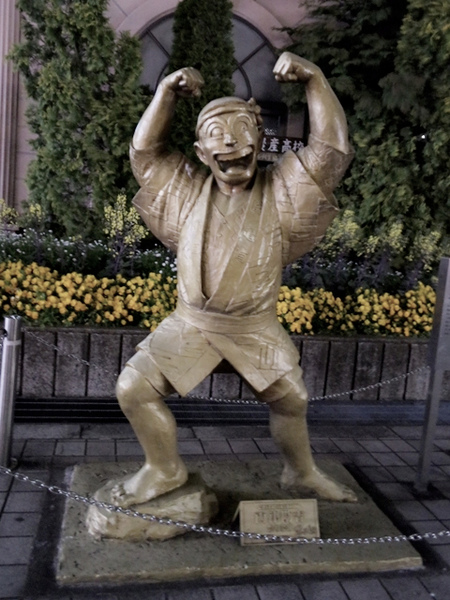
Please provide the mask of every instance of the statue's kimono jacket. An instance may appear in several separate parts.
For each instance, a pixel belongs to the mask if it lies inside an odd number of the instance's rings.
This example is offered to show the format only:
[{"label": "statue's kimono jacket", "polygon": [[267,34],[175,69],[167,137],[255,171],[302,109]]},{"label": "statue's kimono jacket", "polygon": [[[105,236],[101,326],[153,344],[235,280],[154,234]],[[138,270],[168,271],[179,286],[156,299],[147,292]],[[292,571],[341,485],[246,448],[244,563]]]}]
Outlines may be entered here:
[{"label": "statue's kimono jacket", "polygon": [[141,187],[133,201],[142,218],[154,235],[177,254],[178,276],[178,302],[176,310],[157,327],[137,348],[147,352],[178,393],[185,395],[206,377],[225,358],[257,392],[261,392],[289,371],[299,366],[299,353],[277,319],[276,309],[283,267],[309,251],[320,239],[338,210],[332,192],[352,159],[310,136],[308,145],[300,153],[286,152],[274,167],[257,172],[251,191],[236,209],[230,222],[212,206],[214,179],[178,153],[162,156],[156,161],[152,153],[131,148],[130,155],[134,174]]}]

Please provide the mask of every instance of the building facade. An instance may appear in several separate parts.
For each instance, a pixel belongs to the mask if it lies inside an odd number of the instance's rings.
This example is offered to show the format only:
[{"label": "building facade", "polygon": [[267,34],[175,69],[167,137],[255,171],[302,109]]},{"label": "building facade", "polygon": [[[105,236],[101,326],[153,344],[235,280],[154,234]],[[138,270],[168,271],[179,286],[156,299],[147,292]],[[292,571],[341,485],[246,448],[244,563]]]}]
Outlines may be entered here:
[{"label": "building facade", "polygon": [[[298,0],[285,0],[276,3],[271,0],[233,0],[233,34],[235,46],[235,57],[238,65],[233,77],[237,95],[247,98],[253,96],[262,104],[267,134],[298,135],[303,122],[300,116],[288,115],[283,105],[278,84],[272,79],[271,70],[276,59],[275,51],[289,43],[289,37],[280,28],[295,26],[305,18],[306,12]],[[0,198],[4,198],[8,205],[18,208],[28,195],[25,178],[28,165],[34,156],[29,144],[30,135],[25,118],[27,99],[19,77],[5,57],[12,45],[20,40],[20,15],[15,5],[15,0],[1,0],[0,7]],[[113,28],[117,31],[128,31],[141,38],[144,64],[142,81],[154,89],[163,74],[171,46],[171,25],[178,0],[109,0],[108,17]]]}]

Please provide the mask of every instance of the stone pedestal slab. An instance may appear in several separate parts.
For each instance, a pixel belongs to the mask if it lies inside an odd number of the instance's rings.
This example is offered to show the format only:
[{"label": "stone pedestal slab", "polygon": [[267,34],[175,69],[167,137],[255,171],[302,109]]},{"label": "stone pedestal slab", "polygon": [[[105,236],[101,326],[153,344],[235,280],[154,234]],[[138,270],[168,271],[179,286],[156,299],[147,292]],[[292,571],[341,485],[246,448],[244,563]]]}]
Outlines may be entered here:
[{"label": "stone pedestal slab", "polygon": [[[88,533],[85,523],[87,506],[67,500],[57,560],[57,580],[62,585],[102,583],[120,583],[141,581],[160,582],[207,578],[241,577],[274,574],[375,572],[420,568],[423,564],[420,556],[409,542],[391,542],[367,544],[297,544],[241,546],[239,539],[191,532],[165,541],[133,542],[115,539],[96,539]],[[189,463],[190,471],[199,473],[207,486],[214,491],[219,503],[219,511],[211,524],[218,528],[227,529],[238,528],[233,516],[240,501],[294,498],[295,494],[287,494],[278,485],[281,469],[280,461],[259,459],[246,462],[234,460],[217,462],[199,461]],[[340,463],[329,461],[318,461],[320,467],[338,480],[354,489],[358,497],[358,504],[347,504],[319,501],[318,506],[321,538],[356,538],[360,537],[398,535],[399,531],[368,496]],[[133,463],[81,464],[74,469],[71,486],[72,490],[81,494],[91,494],[107,480],[121,477],[125,472],[134,473],[140,465]]]}]

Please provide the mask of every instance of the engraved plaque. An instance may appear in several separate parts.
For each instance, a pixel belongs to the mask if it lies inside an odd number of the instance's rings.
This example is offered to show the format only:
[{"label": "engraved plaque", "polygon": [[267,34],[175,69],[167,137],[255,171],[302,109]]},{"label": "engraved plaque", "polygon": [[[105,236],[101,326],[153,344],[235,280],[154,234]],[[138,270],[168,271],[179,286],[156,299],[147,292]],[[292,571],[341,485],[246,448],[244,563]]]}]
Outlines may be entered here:
[{"label": "engraved plaque", "polygon": [[[291,500],[241,501],[238,508],[240,516],[240,530],[248,533],[256,533],[288,537],[298,537],[307,538],[320,537],[317,501],[313,499],[295,499]],[[241,545],[268,544],[282,544],[290,542],[275,542],[258,539],[241,538]]]}]

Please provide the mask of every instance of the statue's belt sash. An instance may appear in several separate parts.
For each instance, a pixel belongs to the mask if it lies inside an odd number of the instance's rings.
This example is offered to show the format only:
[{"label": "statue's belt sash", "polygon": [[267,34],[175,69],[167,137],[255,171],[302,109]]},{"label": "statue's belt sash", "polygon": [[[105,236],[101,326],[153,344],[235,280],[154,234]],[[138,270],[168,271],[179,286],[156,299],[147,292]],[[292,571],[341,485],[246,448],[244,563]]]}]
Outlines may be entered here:
[{"label": "statue's belt sash", "polygon": [[234,315],[221,313],[209,312],[190,306],[180,298],[178,301],[176,312],[184,321],[201,330],[213,333],[233,335],[240,334],[249,334],[259,332],[273,325],[276,320],[276,316],[273,310],[247,315]]}]

